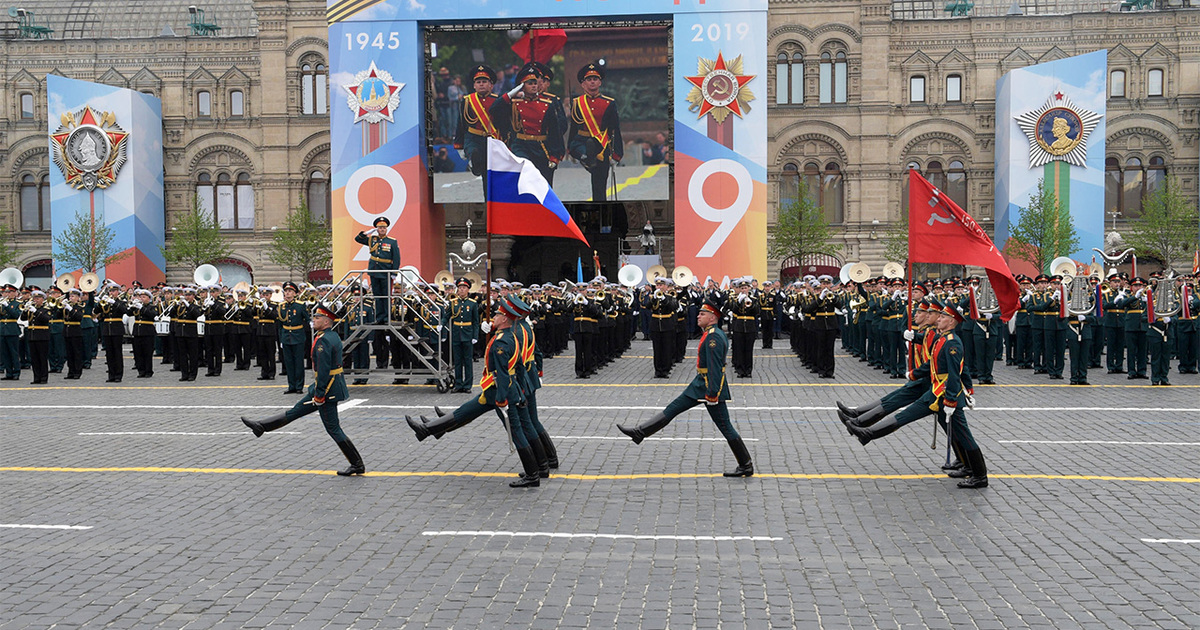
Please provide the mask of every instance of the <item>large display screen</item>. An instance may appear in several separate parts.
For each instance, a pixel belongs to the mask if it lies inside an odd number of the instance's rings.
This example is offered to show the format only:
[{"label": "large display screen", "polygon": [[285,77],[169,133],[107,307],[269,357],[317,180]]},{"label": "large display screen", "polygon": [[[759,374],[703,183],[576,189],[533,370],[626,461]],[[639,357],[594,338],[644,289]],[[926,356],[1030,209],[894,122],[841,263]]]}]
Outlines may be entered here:
[{"label": "large display screen", "polygon": [[[561,200],[568,203],[659,200],[668,199],[672,150],[671,70],[668,62],[670,35],[667,23],[647,21],[610,25],[593,21],[588,24],[564,22],[552,28],[524,28],[515,25],[431,26],[424,27],[427,75],[426,98],[426,132],[435,203],[484,203],[485,143],[489,135],[503,140],[514,154],[531,160],[546,177]],[[530,61],[539,62],[540,81],[519,83],[521,69]]]}]

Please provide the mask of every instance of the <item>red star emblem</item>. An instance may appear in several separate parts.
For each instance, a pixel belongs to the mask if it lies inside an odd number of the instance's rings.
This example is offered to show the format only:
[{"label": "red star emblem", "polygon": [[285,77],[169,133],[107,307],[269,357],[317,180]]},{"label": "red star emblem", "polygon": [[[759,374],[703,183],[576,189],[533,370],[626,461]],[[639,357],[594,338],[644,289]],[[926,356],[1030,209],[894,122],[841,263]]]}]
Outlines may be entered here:
[{"label": "red star emblem", "polygon": [[[355,95],[361,103],[362,97],[361,90],[363,86],[359,85],[351,90]],[[389,97],[398,90],[401,86],[387,84],[387,88]],[[386,105],[378,112],[385,117],[390,117],[390,106]],[[372,68],[367,78],[379,78],[374,68]],[[359,117],[366,115],[369,111],[360,107],[358,113]]]},{"label": "red star emblem", "polygon": [[1059,91],[1060,92],[1056,92],[1054,96],[1056,100],[1062,100],[1064,94]]},{"label": "red star emblem", "polygon": [[[707,75],[684,77],[699,90],[704,98],[699,111],[698,118],[702,117],[716,106],[709,100],[708,95],[704,93],[704,84]],[[757,75],[737,75],[729,72],[723,58],[723,54],[719,52],[715,63],[712,72],[722,71],[737,81],[737,90],[753,79]],[[735,98],[725,106],[739,117],[743,117],[739,100]]]}]

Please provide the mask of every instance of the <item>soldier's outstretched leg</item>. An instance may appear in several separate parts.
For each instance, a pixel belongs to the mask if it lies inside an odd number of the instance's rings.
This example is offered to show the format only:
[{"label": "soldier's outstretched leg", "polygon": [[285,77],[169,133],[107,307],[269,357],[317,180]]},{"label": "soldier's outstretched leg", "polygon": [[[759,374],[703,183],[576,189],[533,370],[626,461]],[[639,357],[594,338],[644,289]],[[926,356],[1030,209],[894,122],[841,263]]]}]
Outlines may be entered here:
[{"label": "soldier's outstretched leg", "polygon": [[479,403],[477,397],[471,399],[449,414],[442,413],[440,409],[435,406],[435,411],[439,416],[429,421],[422,415],[419,422],[410,416],[405,416],[406,422],[415,433],[419,442],[431,436],[438,440],[446,433],[462,428],[494,407]]},{"label": "soldier's outstretched leg", "polygon": [[886,436],[897,430],[901,426],[895,416],[888,416],[868,426],[860,426],[848,423],[846,424],[848,431],[858,439],[863,446],[867,445],[872,441]]},{"label": "soldier's outstretched leg", "polygon": [[617,427],[621,432],[632,438],[634,444],[640,444],[646,437],[650,437],[669,424],[672,418],[667,416],[662,412],[658,412],[651,418],[631,428],[628,428],[618,424]]},{"label": "soldier's outstretched leg", "polygon": [[251,428],[256,437],[261,437],[264,433],[276,430],[292,422],[295,418],[288,419],[288,412],[280,412],[269,417],[258,421],[251,420],[244,416],[241,417],[241,421],[248,427]]},{"label": "soldier's outstretched leg", "polygon": [[853,429],[870,427],[883,418],[890,412],[884,408],[881,400],[874,403],[869,403],[873,406],[853,416],[848,415],[839,407],[838,414],[839,420],[845,425],[849,434],[855,436],[860,435]]}]

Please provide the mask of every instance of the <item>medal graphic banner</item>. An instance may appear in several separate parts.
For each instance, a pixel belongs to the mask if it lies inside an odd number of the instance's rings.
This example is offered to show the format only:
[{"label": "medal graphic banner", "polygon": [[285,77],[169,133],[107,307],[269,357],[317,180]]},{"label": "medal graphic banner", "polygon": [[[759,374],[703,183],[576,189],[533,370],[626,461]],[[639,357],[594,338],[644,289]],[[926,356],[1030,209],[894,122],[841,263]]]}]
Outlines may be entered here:
[{"label": "medal graphic banner", "polygon": [[[1027,207],[1040,179],[1068,209],[1079,238],[1079,249],[1067,255],[1082,263],[1092,258],[1092,248],[1103,248],[1105,223],[1104,187],[1105,165],[1107,51],[1096,52],[1010,71],[997,82],[995,244],[1003,249],[1010,237],[1012,225],[1020,219],[1020,207]],[[1015,271],[1034,274],[1042,272],[1010,258]]]},{"label": "medal graphic banner", "polygon": [[161,100],[136,91],[47,74],[49,153],[54,164],[49,174],[53,255],[56,274],[90,271],[71,267],[60,261],[57,242],[73,222],[102,223],[114,234],[112,251],[127,254],[120,260],[95,272],[126,285],[136,279],[147,285],[165,280],[165,260],[161,251],[165,236]]},{"label": "medal graphic banner", "polygon": [[366,267],[367,253],[352,239],[381,215],[392,221],[389,234],[399,241],[403,265],[415,265],[426,278],[445,266],[444,217],[439,205],[434,204],[426,150],[426,92],[433,83],[417,60],[425,58],[423,26],[438,23],[487,25],[498,20],[611,18],[674,22],[674,117],[676,264],[690,266],[697,275],[766,275],[766,14],[767,0],[461,0],[418,2],[410,0],[328,0],[333,203],[334,278]]}]

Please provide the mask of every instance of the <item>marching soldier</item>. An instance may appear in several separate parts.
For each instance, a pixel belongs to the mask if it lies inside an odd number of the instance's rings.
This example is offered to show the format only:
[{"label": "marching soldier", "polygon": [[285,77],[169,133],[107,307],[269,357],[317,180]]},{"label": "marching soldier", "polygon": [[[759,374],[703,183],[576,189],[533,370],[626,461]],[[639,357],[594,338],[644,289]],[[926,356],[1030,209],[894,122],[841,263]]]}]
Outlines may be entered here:
[{"label": "marching soldier", "polygon": [[470,171],[473,175],[481,177],[485,195],[487,191],[487,137],[500,139],[499,132],[491,117],[490,108],[498,96],[491,92],[497,79],[493,69],[486,65],[476,65],[471,72],[474,91],[463,97],[460,116],[453,143],[455,148],[462,151],[468,162]]},{"label": "marching soldier", "polygon": [[304,393],[304,345],[306,338],[305,323],[309,318],[307,307],[296,300],[299,290],[295,283],[290,281],[283,284],[284,302],[278,308],[279,333],[282,344],[282,355],[289,387],[284,393]]},{"label": "marching soldier", "polygon": [[620,162],[623,156],[623,148],[617,104],[612,98],[600,92],[605,73],[604,67],[596,63],[589,63],[578,70],[577,77],[584,93],[571,101],[571,117],[568,130],[568,148],[572,157],[579,161],[591,176],[592,202],[606,201],[608,175],[613,163]]},{"label": "marching soldier", "polygon": [[2,298],[0,298],[0,365],[4,370],[3,380],[19,380],[21,367],[20,350],[21,329],[17,322],[21,315],[21,305],[18,301],[18,294],[17,287],[12,284],[5,284],[2,289]]},{"label": "marching soldier", "polygon": [[455,297],[450,300],[449,314],[451,352],[454,364],[455,392],[470,393],[473,382],[473,346],[478,340],[481,313],[479,304],[468,295],[471,283],[467,277],[461,277],[456,281]]},{"label": "marching soldier", "polygon": [[123,367],[122,348],[125,331],[122,317],[127,311],[127,303],[119,298],[120,286],[115,284],[110,284],[106,290],[106,295],[100,299],[97,307],[101,328],[101,339],[105,349],[108,378],[106,382],[121,382],[123,375]]},{"label": "marching soldier", "polygon": [[387,236],[390,220],[382,216],[375,219],[373,223],[374,228],[373,233],[361,232],[354,238],[356,242],[367,246],[369,251],[368,271],[373,273],[369,273],[372,293],[375,299],[374,309],[379,319],[375,323],[382,323],[387,316],[389,289],[392,285],[391,274],[382,272],[399,270],[401,261],[399,246],[396,240]]},{"label": "marching soldier", "polygon": [[727,402],[731,397],[724,369],[728,340],[717,324],[721,316],[720,306],[708,300],[703,306],[698,316],[698,322],[703,331],[698,347],[697,374],[682,394],[675,399],[663,410],[648,420],[630,428],[618,424],[617,428],[638,444],[667,426],[678,415],[702,402],[706,405],[709,416],[727,441],[739,465],[734,471],[723,473],[727,477],[748,477],[753,475],[753,463],[749,452],[730,419]]},{"label": "marching soldier", "polygon": [[514,155],[530,160],[549,183],[553,184],[554,169],[565,154],[561,114],[554,109],[556,100],[542,94],[541,73],[535,63],[527,63],[516,74],[517,87],[496,99],[491,108],[492,119]]},{"label": "marching soldier", "polygon": [[279,429],[296,420],[315,411],[319,413],[325,429],[338,446],[350,464],[348,468],[337,472],[339,476],[361,475],[365,473],[365,466],[360,454],[341,428],[336,404],[349,399],[349,392],[342,374],[342,341],[332,327],[342,314],[332,305],[319,303],[312,312],[313,346],[311,351],[314,373],[314,382],[309,388],[308,393],[289,410],[258,421],[252,421],[243,416],[240,420],[259,437],[264,433]]},{"label": "marching soldier", "polygon": [[444,434],[460,429],[490,410],[496,409],[522,462],[523,472],[520,477],[508,485],[515,488],[540,487],[539,459],[546,457],[539,441],[529,441],[522,414],[515,413],[515,407],[525,405],[522,381],[516,376],[521,357],[512,323],[521,317],[519,309],[506,299],[501,299],[497,310],[486,329],[495,331],[485,350],[484,371],[479,384],[483,392],[478,398],[473,397],[449,414],[438,414],[437,418],[428,421],[423,415],[418,422],[409,415],[404,418],[420,442],[430,436],[440,439]]},{"label": "marching soldier", "polygon": [[153,376],[153,357],[155,341],[157,337],[156,320],[160,313],[159,308],[153,301],[150,292],[143,289],[135,291],[133,300],[130,305],[130,314],[134,316],[133,339],[134,367],[138,373],[136,378],[149,378]]}]

